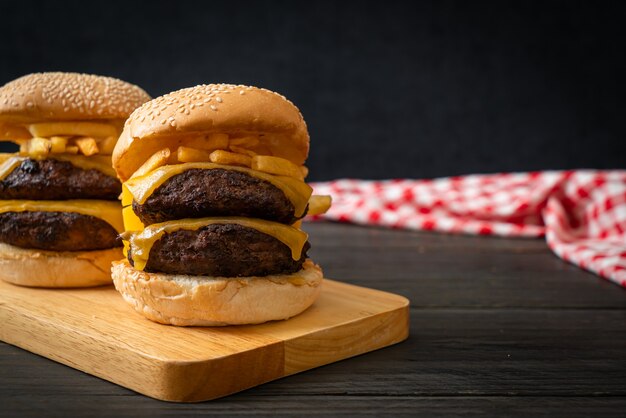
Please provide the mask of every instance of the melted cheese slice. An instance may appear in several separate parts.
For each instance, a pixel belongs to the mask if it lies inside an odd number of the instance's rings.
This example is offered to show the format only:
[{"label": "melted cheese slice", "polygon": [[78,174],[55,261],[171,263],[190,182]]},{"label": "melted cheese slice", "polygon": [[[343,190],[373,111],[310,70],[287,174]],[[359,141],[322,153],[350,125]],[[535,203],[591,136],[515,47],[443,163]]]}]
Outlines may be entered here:
[{"label": "melted cheese slice", "polygon": [[129,179],[124,185],[133,197],[136,202],[143,204],[156,189],[172,177],[191,169],[223,169],[242,172],[259,179],[267,181],[279,188],[292,203],[294,207],[296,217],[301,217],[304,213],[310,197],[312,193],[312,188],[302,181],[291,177],[273,175],[242,167],[202,162],[162,166],[145,175]]},{"label": "melted cheese slice", "polygon": [[17,168],[26,158],[18,156],[11,154],[3,154],[2,159],[0,163],[0,181],[4,180],[7,176]]},{"label": "melted cheese slice", "polygon": [[143,223],[133,210],[132,205],[133,197],[124,185],[122,185],[121,203],[123,208],[122,213],[125,231],[135,232],[142,231],[145,227]]},{"label": "melted cheese slice", "polygon": [[239,217],[217,217],[211,218],[188,219],[169,221],[148,226],[142,231],[138,233],[130,234],[129,242],[135,269],[139,270],[143,270],[148,260],[150,251],[154,243],[158,240],[165,234],[174,232],[178,230],[196,230],[207,225],[216,224],[235,224],[254,229],[260,232],[271,236],[277,239],[289,247],[294,260],[299,260],[301,256],[303,247],[309,236],[304,232],[295,228],[282,224],[263,220]]},{"label": "melted cheese slice", "polygon": [[0,213],[29,211],[34,212],[63,212],[78,213],[84,215],[92,216],[103,220],[109,224],[119,233],[123,232],[124,228],[122,220],[121,208],[119,202],[115,202],[99,200],[77,200],[55,201],[33,200],[0,200]]},{"label": "melted cheese slice", "polygon": [[[112,167],[111,156],[92,156],[88,157],[80,155],[62,154],[57,154],[53,155],[50,155],[46,158],[69,162],[73,165],[84,170],[95,169],[111,177],[116,178],[116,174]],[[3,180],[21,164],[25,160],[29,158],[15,154],[0,154],[0,181]]]}]

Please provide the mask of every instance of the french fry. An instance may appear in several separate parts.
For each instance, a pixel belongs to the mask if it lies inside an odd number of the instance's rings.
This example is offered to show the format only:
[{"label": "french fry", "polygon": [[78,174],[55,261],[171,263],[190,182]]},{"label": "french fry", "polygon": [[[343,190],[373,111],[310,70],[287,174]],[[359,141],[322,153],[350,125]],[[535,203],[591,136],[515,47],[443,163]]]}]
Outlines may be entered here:
[{"label": "french fry", "polygon": [[28,154],[32,156],[39,156],[39,157],[48,155],[50,151],[51,145],[49,140],[45,138],[36,137],[31,139],[28,148]]},{"label": "french fry", "polygon": [[20,126],[10,125],[7,123],[0,122],[0,136],[3,140],[7,139],[11,139],[13,141],[19,141],[28,140],[32,138],[32,136],[29,131],[25,128]]},{"label": "french fry", "polygon": [[132,174],[131,178],[142,176],[162,166],[167,164],[170,158],[171,153],[169,148],[165,148],[156,152],[143,163],[141,167]]},{"label": "french fry", "polygon": [[98,153],[99,151],[97,144],[94,138],[84,137],[85,138],[80,138],[75,141],[77,146],[83,155],[90,156]]},{"label": "french fry", "polygon": [[251,157],[253,157],[258,154],[257,153],[251,150],[238,146],[234,145],[230,145],[229,148],[232,151],[236,153],[241,154],[247,155]]},{"label": "french fry", "polygon": [[117,142],[117,136],[111,136],[99,141],[98,146],[101,155],[102,154],[111,155],[115,146]]},{"label": "french fry", "polygon": [[252,158],[251,168],[253,169],[271,174],[293,177],[302,180],[303,176],[300,167],[288,160],[278,157],[261,155],[257,155]]},{"label": "french fry", "polygon": [[255,146],[250,148],[254,152],[259,155],[272,155],[272,151],[271,150],[267,145],[263,143],[259,143],[259,144]]},{"label": "french fry", "polygon": [[293,228],[300,229],[301,229],[302,224],[302,220],[299,220],[295,222],[291,225]]},{"label": "french fry", "polygon": [[66,153],[73,154],[78,154],[79,149],[78,146],[74,146],[74,145],[72,146],[66,146],[65,151]]},{"label": "french fry", "polygon": [[237,165],[241,166],[250,167],[251,163],[251,157],[241,154],[234,153],[222,150],[215,150],[210,155],[210,161],[217,164],[232,165]]},{"label": "french fry", "polygon": [[25,141],[20,141],[19,144],[20,148],[19,153],[22,155],[27,155],[28,153],[29,148],[30,144],[30,139]]},{"label": "french fry", "polygon": [[243,137],[231,138],[229,142],[229,149],[235,153],[244,154],[253,157],[259,153],[254,149],[260,145],[260,143],[258,135],[252,135]]},{"label": "french fry", "polygon": [[259,145],[260,141],[258,136],[247,136],[245,137],[231,138],[229,142],[230,146],[235,146],[249,148]]},{"label": "french fry", "polygon": [[307,215],[319,215],[327,212],[332,204],[332,200],[331,196],[327,195],[315,195],[311,196],[308,204],[308,208]]},{"label": "french fry", "polygon": [[67,135],[68,136],[101,137],[119,136],[118,135],[117,129],[112,125],[104,123],[86,122],[47,122],[45,123],[29,124],[28,129],[33,136],[34,137],[46,137]]},{"label": "french fry", "polygon": [[50,151],[51,153],[56,154],[64,153],[67,145],[68,139],[67,137],[58,136],[54,136],[50,138],[50,145],[51,143]]},{"label": "french fry", "polygon": [[180,162],[206,162],[210,161],[211,152],[206,150],[192,148],[184,146],[179,146],[177,150],[177,160]]},{"label": "french fry", "polygon": [[302,175],[303,179],[307,177],[309,172],[309,171],[308,167],[304,166],[305,165],[299,167]]},{"label": "french fry", "polygon": [[205,136],[190,138],[182,141],[185,147],[205,150],[212,151],[220,149],[224,150],[228,148],[229,140],[228,134],[214,133]]}]

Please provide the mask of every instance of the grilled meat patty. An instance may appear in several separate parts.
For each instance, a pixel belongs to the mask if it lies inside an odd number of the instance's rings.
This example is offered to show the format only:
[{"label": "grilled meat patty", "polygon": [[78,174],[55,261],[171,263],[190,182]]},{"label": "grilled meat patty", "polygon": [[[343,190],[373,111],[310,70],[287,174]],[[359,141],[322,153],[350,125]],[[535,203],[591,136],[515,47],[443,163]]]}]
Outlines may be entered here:
[{"label": "grilled meat patty", "polygon": [[172,177],[153,192],[143,205],[133,201],[133,210],[142,221],[146,225],[177,219],[224,216],[237,216],[264,219],[290,225],[298,219],[294,215],[294,206],[280,189],[268,182],[238,171],[221,169],[192,169]]},{"label": "grilled meat patty", "polygon": [[[293,273],[301,269],[310,245],[306,242],[299,260],[293,260],[289,247],[273,237],[250,228],[235,224],[211,224],[196,230],[179,230],[162,236],[151,249],[145,271],[178,274],[233,277],[260,276]],[[129,261],[133,264],[132,258],[129,254]]]},{"label": "grilled meat patty", "polygon": [[55,251],[82,251],[108,249],[122,245],[116,230],[104,220],[83,214],[63,212],[35,212],[25,211],[0,213],[0,242],[19,247]]},{"label": "grilled meat patty", "polygon": [[121,185],[118,180],[94,169],[84,170],[73,165],[69,162],[51,159],[40,160],[26,159],[0,183],[0,199],[47,200],[88,199],[116,200],[121,192]]}]

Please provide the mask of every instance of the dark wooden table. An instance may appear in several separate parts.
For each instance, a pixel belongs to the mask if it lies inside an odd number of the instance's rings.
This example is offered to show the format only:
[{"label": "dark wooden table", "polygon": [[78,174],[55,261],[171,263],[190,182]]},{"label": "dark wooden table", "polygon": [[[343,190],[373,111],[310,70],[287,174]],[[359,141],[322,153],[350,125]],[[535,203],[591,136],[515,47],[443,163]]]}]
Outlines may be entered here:
[{"label": "dark wooden table", "polygon": [[332,278],[401,294],[411,299],[411,336],[404,343],[257,387],[229,397],[200,404],[176,404],[157,401],[0,342],[0,416],[127,416],[244,415],[257,414],[294,416],[324,414],[370,415],[495,415],[624,416],[626,412],[626,291],[556,258],[542,241],[442,235],[320,223],[307,225],[313,247],[311,254]]}]

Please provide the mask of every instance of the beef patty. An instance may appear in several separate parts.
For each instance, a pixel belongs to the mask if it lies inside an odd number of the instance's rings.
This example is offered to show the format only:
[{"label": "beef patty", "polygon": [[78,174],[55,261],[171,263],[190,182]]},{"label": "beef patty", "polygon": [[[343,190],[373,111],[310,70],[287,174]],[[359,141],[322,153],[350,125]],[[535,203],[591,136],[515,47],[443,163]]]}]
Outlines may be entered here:
[{"label": "beef patty", "polygon": [[87,199],[116,200],[121,192],[121,185],[119,181],[95,169],[84,170],[73,165],[69,162],[51,159],[42,160],[26,159],[0,183],[0,199],[47,200]]},{"label": "beef patty", "polygon": [[117,239],[118,235],[115,229],[105,221],[91,216],[76,213],[58,212],[33,212],[25,211],[0,213],[0,242],[19,247],[55,251],[81,251],[106,249],[121,246],[121,242]]},{"label": "beef patty", "polygon": [[[180,230],[164,235],[153,244],[145,270],[149,272],[161,272],[171,274],[179,274],[233,277],[258,276],[292,273],[300,270],[306,258],[306,253],[310,246],[306,242],[300,260],[293,260],[289,247],[273,237],[237,224],[211,224],[196,230]],[[133,263],[131,256],[128,260]]]},{"label": "beef patty", "polygon": [[221,169],[192,169],[172,177],[155,190],[143,205],[133,201],[133,210],[145,225],[177,219],[224,216],[237,216],[264,219],[290,225],[298,219],[294,215],[294,206],[280,189],[268,182],[238,171]]}]

